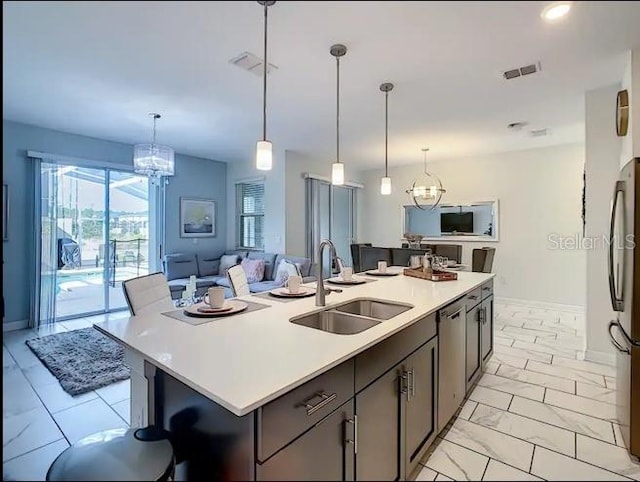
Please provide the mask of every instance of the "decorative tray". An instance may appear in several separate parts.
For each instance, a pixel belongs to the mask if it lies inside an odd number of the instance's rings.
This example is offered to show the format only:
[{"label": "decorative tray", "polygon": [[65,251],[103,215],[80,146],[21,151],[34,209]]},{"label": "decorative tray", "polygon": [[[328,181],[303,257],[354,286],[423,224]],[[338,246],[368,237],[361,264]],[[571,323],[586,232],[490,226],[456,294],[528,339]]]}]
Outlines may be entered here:
[{"label": "decorative tray", "polygon": [[411,268],[404,268],[404,275],[433,281],[440,281],[457,280],[458,274],[455,272],[432,270],[428,272],[424,272],[422,268],[413,269]]}]

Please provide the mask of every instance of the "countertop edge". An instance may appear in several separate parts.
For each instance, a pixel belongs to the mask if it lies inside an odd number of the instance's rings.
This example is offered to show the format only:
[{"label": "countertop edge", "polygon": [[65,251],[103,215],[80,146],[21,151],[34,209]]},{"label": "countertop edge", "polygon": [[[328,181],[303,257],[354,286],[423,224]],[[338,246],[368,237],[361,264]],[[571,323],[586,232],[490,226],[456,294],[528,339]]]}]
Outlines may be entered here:
[{"label": "countertop edge", "polygon": [[383,334],[378,338],[361,346],[347,354],[319,368],[313,372],[289,384],[250,404],[240,407],[234,405],[203,387],[196,384],[168,367],[158,360],[150,357],[123,340],[117,337],[98,324],[92,325],[95,329],[122,345],[127,349],[135,353],[146,361],[170,375],[194,390],[200,393],[226,409],[235,415],[241,417],[246,415],[274,400],[297,387],[348,360],[410,326],[419,320],[437,311],[448,304],[472,291],[496,276],[492,273],[486,273],[489,277],[476,283],[453,298],[439,304],[428,311],[418,314],[395,329]]}]

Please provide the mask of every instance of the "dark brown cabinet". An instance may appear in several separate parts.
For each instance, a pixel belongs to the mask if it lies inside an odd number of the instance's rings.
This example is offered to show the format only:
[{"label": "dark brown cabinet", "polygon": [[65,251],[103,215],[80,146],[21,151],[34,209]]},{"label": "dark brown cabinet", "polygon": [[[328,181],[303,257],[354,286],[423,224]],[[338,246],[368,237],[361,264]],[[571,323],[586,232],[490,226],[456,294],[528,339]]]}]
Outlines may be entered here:
[{"label": "dark brown cabinet", "polygon": [[265,480],[277,481],[292,480],[296,481],[305,480],[332,481],[345,480],[354,480],[354,460],[357,443],[355,437],[356,422],[354,418],[354,403],[352,399],[323,419],[302,435],[262,464],[256,464],[256,480]]},{"label": "dark brown cabinet", "polygon": [[[436,327],[435,315],[431,315],[411,326],[415,334],[410,343],[404,343],[404,353],[400,351],[398,341],[406,335],[406,330],[390,338],[386,344],[387,350],[374,358],[367,352],[356,358],[356,387],[359,380],[375,380],[355,395],[358,435],[358,447],[356,455],[356,480],[404,480],[409,478],[436,435],[437,359],[438,339],[435,335]],[[381,375],[380,359],[397,360],[395,364]],[[412,346],[413,350],[407,350],[407,345]]]},{"label": "dark brown cabinet", "polygon": [[400,409],[404,408],[404,441],[405,473],[408,478],[416,468],[424,452],[435,436],[436,426],[436,418],[437,374],[437,338],[434,338],[408,357],[403,364],[406,383],[404,390],[404,400]]},{"label": "dark brown cabinet", "polygon": [[493,329],[493,308],[494,298],[492,294],[482,301],[481,326],[481,351],[482,363],[486,363],[493,353],[493,342],[494,338]]},{"label": "dark brown cabinet", "polygon": [[481,303],[466,311],[466,341],[465,345],[466,361],[466,391],[468,392],[472,386],[480,372],[481,364],[480,354],[481,348],[481,323],[482,305]]},{"label": "dark brown cabinet", "polygon": [[357,480],[398,480],[400,476],[400,395],[401,389],[400,385],[402,372],[399,364],[355,396],[358,425],[358,452],[356,456],[356,474]]}]

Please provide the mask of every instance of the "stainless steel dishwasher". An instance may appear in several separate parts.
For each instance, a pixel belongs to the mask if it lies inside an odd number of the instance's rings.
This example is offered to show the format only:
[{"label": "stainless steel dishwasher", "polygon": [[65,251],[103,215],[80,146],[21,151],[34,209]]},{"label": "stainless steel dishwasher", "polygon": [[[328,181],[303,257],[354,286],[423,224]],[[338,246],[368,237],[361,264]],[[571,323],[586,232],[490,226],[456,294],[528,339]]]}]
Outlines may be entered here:
[{"label": "stainless steel dishwasher", "polygon": [[466,366],[465,362],[466,348],[466,306],[464,297],[453,302],[438,312],[438,432],[443,430],[464,399],[466,386]]}]

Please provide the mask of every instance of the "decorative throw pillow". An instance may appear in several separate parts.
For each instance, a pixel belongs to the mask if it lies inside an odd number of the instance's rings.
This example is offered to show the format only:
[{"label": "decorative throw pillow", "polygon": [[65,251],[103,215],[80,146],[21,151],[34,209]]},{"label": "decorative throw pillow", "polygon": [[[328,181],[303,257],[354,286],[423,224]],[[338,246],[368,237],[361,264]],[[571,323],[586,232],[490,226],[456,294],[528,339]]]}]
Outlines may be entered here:
[{"label": "decorative throw pillow", "polygon": [[238,264],[238,255],[223,255],[220,260],[219,273],[221,275],[226,276],[227,272],[229,268]]},{"label": "decorative throw pillow", "polygon": [[241,265],[246,275],[248,283],[254,283],[262,281],[264,277],[265,265],[265,261],[262,259],[251,260],[253,259],[244,258],[241,262]]},{"label": "decorative throw pillow", "polygon": [[277,268],[276,275],[274,279],[274,282],[283,286],[289,276],[294,275],[300,276],[301,274],[296,264],[290,262],[285,259],[282,259],[279,264]]}]

